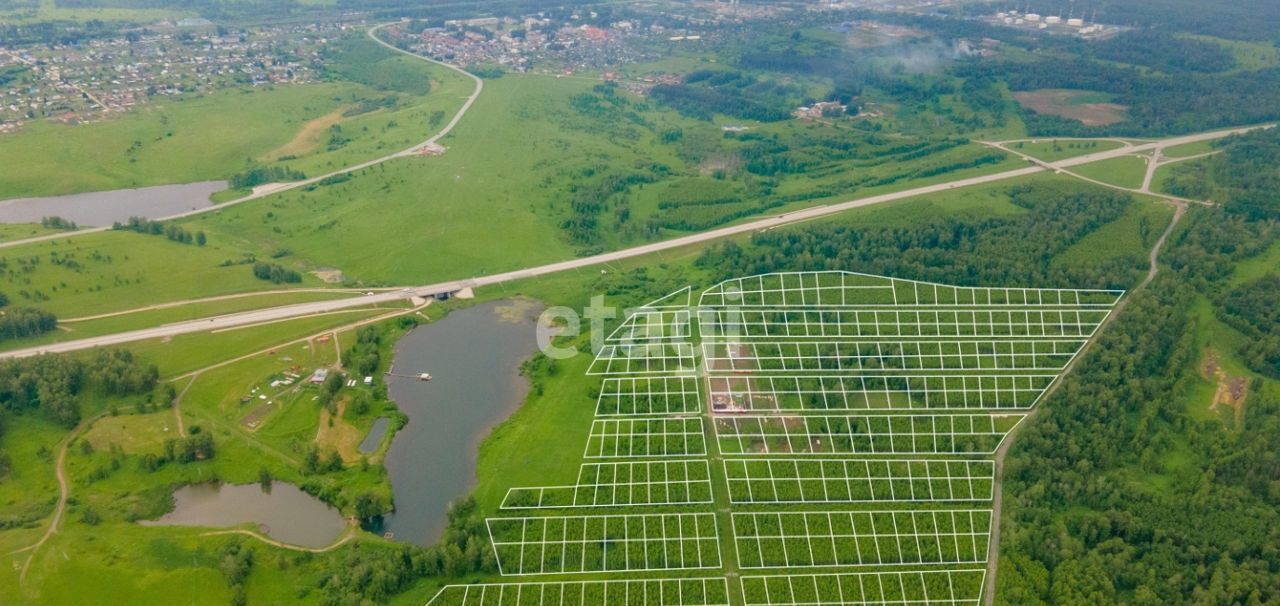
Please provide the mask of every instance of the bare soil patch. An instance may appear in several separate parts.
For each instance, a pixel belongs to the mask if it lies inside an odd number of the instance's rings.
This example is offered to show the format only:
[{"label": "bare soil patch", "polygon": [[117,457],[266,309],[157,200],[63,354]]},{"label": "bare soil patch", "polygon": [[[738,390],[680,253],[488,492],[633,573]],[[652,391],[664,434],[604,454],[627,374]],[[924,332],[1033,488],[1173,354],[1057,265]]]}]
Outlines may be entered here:
[{"label": "bare soil patch", "polygon": [[344,112],[348,110],[350,106],[343,106],[329,113],[306,122],[298,133],[289,142],[267,154],[267,158],[276,159],[286,156],[299,156],[304,155],[318,148],[324,135],[330,127],[338,123],[342,120]]},{"label": "bare soil patch", "polygon": [[1116,103],[1086,102],[1082,101],[1097,94],[1081,91],[1047,89],[1044,90],[1014,93],[1015,99],[1023,106],[1037,113],[1057,116],[1078,121],[1088,126],[1099,126],[1112,124],[1125,120],[1127,107]]},{"label": "bare soil patch", "polygon": [[1201,376],[1209,380],[1215,380],[1217,385],[1215,392],[1209,407],[1209,411],[1216,411],[1219,406],[1231,407],[1236,426],[1240,428],[1243,421],[1243,407],[1248,394],[1248,378],[1243,376],[1232,376],[1227,374],[1218,364],[1215,352],[1211,349],[1207,349],[1204,356],[1204,362],[1201,368]]}]

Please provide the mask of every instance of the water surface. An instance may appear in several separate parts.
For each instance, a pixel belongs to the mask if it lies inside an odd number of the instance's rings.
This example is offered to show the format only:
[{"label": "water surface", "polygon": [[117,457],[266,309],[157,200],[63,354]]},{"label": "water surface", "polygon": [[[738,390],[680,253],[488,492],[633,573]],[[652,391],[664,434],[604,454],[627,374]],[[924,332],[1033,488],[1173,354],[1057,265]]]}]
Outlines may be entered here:
[{"label": "water surface", "polygon": [[[488,303],[453,312],[435,323],[419,327],[397,342],[393,372],[410,377],[388,376],[389,393],[410,420],[395,436],[384,461],[393,487],[396,511],[382,519],[375,532],[392,532],[395,539],[425,545],[436,542],[444,530],[448,503],[466,496],[474,486],[479,443],[492,427],[513,413],[526,396],[528,384],[518,373],[520,363],[536,352],[536,320],[539,309],[534,302],[521,300]],[[426,382],[413,378],[430,372],[432,380]]]},{"label": "water surface", "polygon": [[184,486],[173,493],[175,508],[157,520],[139,522],[144,525],[175,525],[223,528],[249,523],[256,523],[260,530],[273,539],[298,546],[318,548],[332,544],[344,530],[346,523],[339,511],[293,485],[274,481],[267,492],[258,484],[239,485],[207,483]]},{"label": "water surface", "polygon": [[209,195],[227,188],[226,181],[208,181],[194,183],[85,193],[35,198],[23,198],[0,201],[0,223],[39,223],[43,217],[58,216],[84,227],[109,226],[116,222],[125,222],[132,216],[156,219],[211,206]]},{"label": "water surface", "polygon": [[377,450],[389,426],[389,418],[385,417],[378,417],[374,422],[369,431],[358,447],[358,451],[363,454],[368,454]]}]

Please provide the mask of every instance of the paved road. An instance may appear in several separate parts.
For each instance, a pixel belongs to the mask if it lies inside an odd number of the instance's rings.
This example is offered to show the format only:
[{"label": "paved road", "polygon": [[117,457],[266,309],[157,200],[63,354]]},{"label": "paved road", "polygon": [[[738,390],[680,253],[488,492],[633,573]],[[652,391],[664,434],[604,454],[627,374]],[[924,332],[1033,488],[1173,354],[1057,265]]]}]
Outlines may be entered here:
[{"label": "paved road", "polygon": [[46,345],[0,353],[0,357],[23,357],[46,353],[66,352],[199,332],[233,328],[318,314],[414,297],[428,297],[457,290],[491,285],[595,266],[662,251],[830,216],[853,209],[957,189],[987,184],[1121,156],[1161,147],[1221,138],[1251,129],[1234,129],[1187,136],[1125,148],[1095,153],[1054,163],[1038,163],[1033,166],[982,176],[964,179],[801,210],[673,239],[597,255],[474,278],[442,282],[371,295],[290,305],[260,310],[236,313],[102,336]]},{"label": "paved road", "polygon": [[[206,207],[154,219],[160,221],[179,219],[216,211],[243,203],[314,184],[328,178],[354,172],[398,158],[417,155],[426,147],[434,145],[453,130],[470,109],[483,90],[483,81],[476,76],[458,67],[437,60],[400,49],[383,41],[376,36],[377,31],[395,23],[388,23],[371,27],[367,32],[368,36],[379,44],[393,51],[441,66],[459,73],[471,79],[476,86],[457,112],[444,128],[427,140],[406,149],[304,180],[270,185],[257,188],[248,196]],[[108,226],[51,234],[0,243],[0,249],[49,240],[59,240],[111,230]]]}]

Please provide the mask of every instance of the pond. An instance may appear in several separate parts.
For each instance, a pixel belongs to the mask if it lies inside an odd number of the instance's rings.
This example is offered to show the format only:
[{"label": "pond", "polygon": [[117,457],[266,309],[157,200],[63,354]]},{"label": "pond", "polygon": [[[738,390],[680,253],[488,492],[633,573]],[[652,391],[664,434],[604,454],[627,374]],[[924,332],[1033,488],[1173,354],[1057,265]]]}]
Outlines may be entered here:
[{"label": "pond", "polygon": [[378,417],[374,422],[369,431],[358,447],[358,451],[363,454],[370,454],[377,450],[388,428],[390,419],[386,417]]},{"label": "pond", "polygon": [[339,511],[291,484],[274,481],[268,491],[258,484],[242,485],[207,483],[184,486],[173,493],[174,509],[157,520],[139,521],[144,525],[173,525],[223,528],[249,523],[257,524],[262,532],[273,539],[294,545],[317,548],[332,544],[341,534],[347,525]]},{"label": "pond", "polygon": [[[489,302],[453,312],[438,322],[416,328],[397,343],[393,365],[395,376],[387,376],[389,393],[410,422],[396,434],[384,460],[395,495],[395,512],[382,518],[372,531],[392,533],[394,539],[424,545],[434,543],[444,532],[448,503],[466,496],[474,486],[479,443],[493,427],[514,412],[529,391],[527,381],[519,375],[519,365],[536,352],[537,303],[527,300]],[[428,372],[433,379],[424,382],[415,377]]]},{"label": "pond", "polygon": [[109,226],[116,222],[125,222],[132,216],[156,219],[210,206],[209,195],[227,188],[226,181],[209,181],[193,183],[85,193],[35,198],[23,198],[0,201],[0,223],[16,224],[27,223],[39,223],[43,217],[58,216],[74,222],[83,227]]}]

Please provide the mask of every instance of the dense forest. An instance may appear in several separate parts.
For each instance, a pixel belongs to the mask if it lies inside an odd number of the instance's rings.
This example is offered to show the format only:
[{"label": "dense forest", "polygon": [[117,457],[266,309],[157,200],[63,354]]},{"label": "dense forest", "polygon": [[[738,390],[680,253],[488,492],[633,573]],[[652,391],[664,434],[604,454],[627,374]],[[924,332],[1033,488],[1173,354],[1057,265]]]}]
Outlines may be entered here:
[{"label": "dense forest", "polygon": [[[1257,339],[1275,318],[1273,296],[1262,302],[1270,278],[1227,289],[1235,263],[1256,256],[1277,243],[1278,225],[1257,213],[1232,211],[1252,205],[1229,197],[1219,209],[1191,209],[1185,226],[1169,244],[1166,269],[1146,291],[1138,294],[1021,436],[1011,456],[1006,475],[1007,524],[1012,524],[1003,546],[998,597],[1004,604],[1262,604],[1280,601],[1280,463],[1273,441],[1280,429],[1280,396],[1274,386],[1255,378],[1249,388],[1241,426],[1232,431],[1217,420],[1199,420],[1194,410],[1209,404],[1189,397],[1198,378],[1197,301],[1206,297],[1249,338],[1241,356],[1261,371],[1267,371],[1266,341]],[[1222,183],[1237,195],[1254,198],[1252,175]],[[1241,138],[1228,144],[1237,154],[1254,142]],[[1271,211],[1278,204],[1271,192]]]},{"label": "dense forest", "polygon": [[[698,263],[716,271],[724,278],[780,271],[856,270],[865,273],[963,285],[1061,287],[1126,288],[1135,283],[1147,264],[1142,255],[1116,258],[1089,266],[1069,267],[1052,263],[1053,259],[1099,227],[1120,217],[1133,201],[1129,195],[1099,188],[1052,184],[1016,186],[1010,192],[1013,203],[1026,209],[1027,213],[1006,217],[960,218],[951,216],[924,220],[909,227],[861,228],[838,224],[795,230],[773,230],[754,235],[749,248],[729,242],[707,250]],[[1148,233],[1148,244],[1154,243],[1155,234]]]},{"label": "dense forest", "polygon": [[1221,154],[1198,161],[1175,165],[1173,172],[1163,185],[1170,193],[1224,201],[1229,212],[1255,219],[1280,219],[1280,205],[1276,199],[1276,192],[1280,192],[1280,171],[1275,170],[1280,164],[1280,130],[1273,128],[1231,137],[1216,144]]},{"label": "dense forest", "polygon": [[1277,296],[1280,291],[1280,275],[1270,274],[1261,278],[1247,282],[1227,293],[1220,306],[1222,319],[1249,337],[1239,352],[1243,360],[1254,370],[1280,380],[1280,307],[1277,303]]}]

